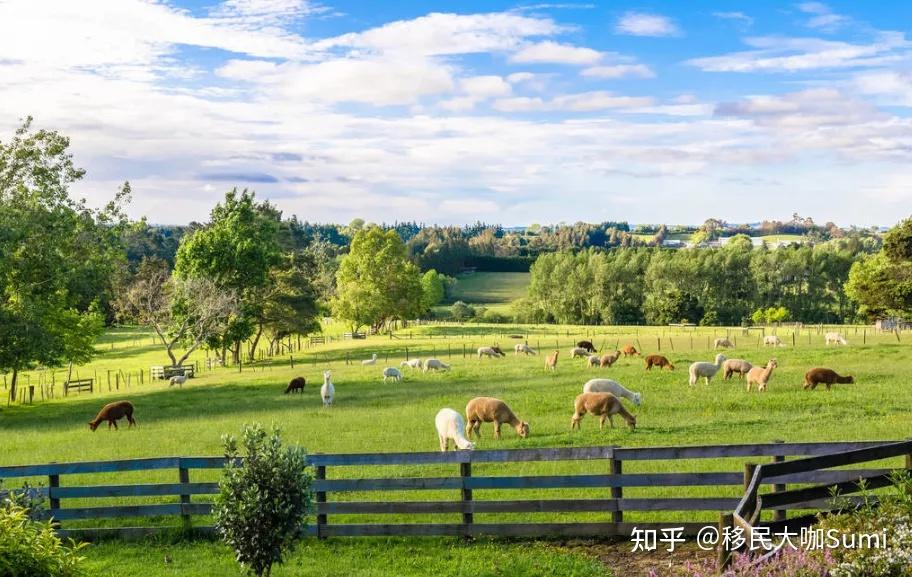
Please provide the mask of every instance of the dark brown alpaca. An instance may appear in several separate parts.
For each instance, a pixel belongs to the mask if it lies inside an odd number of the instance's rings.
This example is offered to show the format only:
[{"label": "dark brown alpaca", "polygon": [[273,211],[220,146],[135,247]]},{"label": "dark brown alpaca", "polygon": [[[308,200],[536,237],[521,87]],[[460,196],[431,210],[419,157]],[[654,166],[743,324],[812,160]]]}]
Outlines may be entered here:
[{"label": "dark brown alpaca", "polygon": [[622,354],[623,353],[625,357],[630,356],[641,356],[641,355],[634,346],[630,345],[626,345],[622,350]]},{"label": "dark brown alpaca", "polygon": [[305,378],[300,376],[292,379],[283,393],[287,394],[295,392],[300,392],[303,394],[306,383]]},{"label": "dark brown alpaca", "polygon": [[653,366],[661,368],[667,368],[670,370],[674,370],[674,365],[665,357],[661,355],[650,355],[645,358],[645,366],[646,370],[651,370]]},{"label": "dark brown alpaca", "polygon": [[813,368],[806,373],[805,378],[804,389],[814,390],[818,384],[824,384],[829,391],[831,387],[835,383],[844,384],[853,384],[855,379],[851,376],[841,376],[831,369],[825,368]]},{"label": "dark brown alpaca", "polygon": [[594,353],[598,352],[591,341],[587,340],[582,340],[576,343],[576,347],[586,349],[589,353]]},{"label": "dark brown alpaca", "polygon": [[114,429],[118,429],[116,421],[122,418],[126,417],[131,427],[137,423],[133,417],[134,407],[129,401],[117,401],[104,406],[92,421],[88,423],[90,430],[95,431],[101,422],[107,421],[109,430],[113,424]]}]

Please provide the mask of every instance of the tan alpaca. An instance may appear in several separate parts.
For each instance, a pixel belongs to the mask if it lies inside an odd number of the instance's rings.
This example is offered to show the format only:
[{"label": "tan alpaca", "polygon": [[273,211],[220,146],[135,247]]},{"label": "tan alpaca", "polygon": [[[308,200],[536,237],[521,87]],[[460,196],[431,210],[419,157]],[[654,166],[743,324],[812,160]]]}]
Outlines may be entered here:
[{"label": "tan alpaca", "polygon": [[480,439],[480,426],[482,422],[494,422],[494,438],[501,439],[501,424],[506,423],[511,425],[519,436],[523,438],[528,437],[530,429],[528,423],[520,420],[502,400],[489,397],[477,397],[469,401],[466,407],[466,435],[470,440],[473,432]]},{"label": "tan alpaca", "polygon": [[586,413],[600,416],[599,427],[601,431],[607,417],[613,429],[613,415],[619,414],[626,420],[631,430],[636,428],[636,417],[626,410],[619,399],[610,393],[582,393],[576,397],[574,404],[574,414],[571,421],[571,430],[580,428],[580,421]]},{"label": "tan alpaca", "polygon": [[545,365],[546,369],[555,370],[557,363],[559,355],[560,350],[556,350],[546,358]]},{"label": "tan alpaca", "polygon": [[759,392],[765,391],[770,378],[774,369],[778,367],[776,359],[770,359],[765,367],[752,367],[747,374],[747,391],[750,392],[753,384],[757,383],[757,388]]}]

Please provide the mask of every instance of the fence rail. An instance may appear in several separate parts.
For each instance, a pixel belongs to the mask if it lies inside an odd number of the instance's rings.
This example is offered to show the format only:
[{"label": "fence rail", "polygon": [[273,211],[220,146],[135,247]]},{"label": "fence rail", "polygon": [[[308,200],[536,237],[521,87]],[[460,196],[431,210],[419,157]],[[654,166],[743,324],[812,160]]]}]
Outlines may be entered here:
[{"label": "fence rail", "polygon": [[[888,440],[840,443],[789,443],[627,448],[610,446],[417,453],[317,454],[307,457],[315,472],[316,520],[307,530],[316,537],[421,535],[578,536],[626,536],[636,527],[684,527],[684,533],[690,536],[709,523],[652,520],[656,513],[739,511],[741,523],[758,519],[761,506],[775,510],[776,519],[784,519],[786,511],[824,508],[827,495],[801,488],[782,494],[788,484],[832,484],[857,482],[857,478],[886,479],[893,469],[834,469],[832,453],[859,453],[890,457],[912,453],[912,444],[899,450]],[[218,492],[215,471],[226,465],[224,457],[165,457],[112,461],[96,461],[0,467],[0,480],[46,478],[46,485],[38,490],[50,500],[49,515],[55,519],[62,533],[81,538],[107,536],[128,537],[179,528],[211,533],[212,495]],[[699,460],[748,458],[771,457],[771,463],[758,466],[745,462],[739,470],[707,471],[668,470],[624,472],[623,461],[647,463],[636,468],[649,469],[649,461],[666,461],[685,469]],[[520,474],[508,470],[512,463],[578,461],[586,471],[570,474]],[[98,476],[174,470],[173,482],[103,483]],[[578,514],[573,518],[561,517],[559,521],[504,522],[503,518],[493,517],[494,522],[479,522],[474,515],[502,515],[515,513]],[[648,495],[650,488],[668,489],[678,487],[726,487],[728,495],[700,496]],[[179,520],[179,525],[116,527],[110,519],[125,519],[141,524],[143,519],[164,517]],[[390,492],[452,491],[452,500],[435,493],[429,500],[400,500],[389,497]],[[527,498],[483,498],[488,490],[526,492]],[[352,522],[350,516],[392,516],[392,522]],[[349,474],[374,466],[385,467],[379,475],[354,478]],[[472,474],[474,465],[500,464],[494,474]],[[462,522],[427,522],[426,516],[448,515]],[[642,522],[633,523],[624,513],[649,514]],[[774,494],[758,496],[760,485],[774,485]],[[454,465],[453,474],[441,476],[441,466]],[[395,467],[405,467],[405,477],[389,474]],[[98,503],[98,499],[116,499],[130,503]],[[547,499],[528,491],[549,490]],[[739,500],[737,490],[745,487],[749,493]],[[635,489],[636,496],[625,496],[624,489]],[[786,462],[786,457],[810,457]],[[840,464],[856,464],[864,461],[845,461]]]}]

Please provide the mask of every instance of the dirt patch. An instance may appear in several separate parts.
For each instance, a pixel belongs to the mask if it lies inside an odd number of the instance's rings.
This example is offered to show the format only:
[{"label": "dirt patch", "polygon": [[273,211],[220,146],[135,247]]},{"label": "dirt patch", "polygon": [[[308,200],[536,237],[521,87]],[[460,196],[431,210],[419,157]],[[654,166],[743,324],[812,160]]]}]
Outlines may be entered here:
[{"label": "dirt patch", "polygon": [[674,569],[683,567],[687,563],[702,564],[714,561],[715,551],[703,551],[693,543],[687,543],[677,546],[674,552],[668,552],[662,543],[657,551],[643,552],[631,552],[632,546],[629,541],[617,541],[613,542],[567,542],[566,547],[597,558],[610,570],[613,577],[648,577],[652,569],[660,577],[675,576]]}]

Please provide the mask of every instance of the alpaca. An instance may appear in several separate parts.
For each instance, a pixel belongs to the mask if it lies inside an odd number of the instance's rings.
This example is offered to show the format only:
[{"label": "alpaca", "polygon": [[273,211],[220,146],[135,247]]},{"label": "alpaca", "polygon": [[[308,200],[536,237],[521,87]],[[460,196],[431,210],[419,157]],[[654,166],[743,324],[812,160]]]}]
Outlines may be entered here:
[{"label": "alpaca", "polygon": [[673,371],[675,366],[665,357],[661,355],[650,355],[645,358],[645,366],[646,370],[651,370],[653,366],[661,368],[666,368]]},{"label": "alpaca", "polygon": [[610,368],[619,358],[621,355],[621,351],[616,350],[615,352],[611,353],[607,353],[602,356],[600,360],[600,367],[604,368],[606,367]]},{"label": "alpaca", "polygon": [[725,349],[734,347],[733,343],[727,338],[724,337],[720,338],[715,338],[713,347],[716,351],[721,348],[725,348]]},{"label": "alpaca", "polygon": [[398,382],[402,382],[402,374],[397,368],[393,367],[387,367],[382,371],[383,378],[383,382],[387,382],[387,379],[392,379]]},{"label": "alpaca", "polygon": [[546,369],[553,371],[557,368],[556,367],[559,355],[559,350],[555,350],[553,353],[546,358],[545,365]]},{"label": "alpaca", "polygon": [[591,368],[594,367],[599,367],[601,363],[601,356],[593,354],[595,355],[589,355],[587,359],[587,367]]},{"label": "alpaca", "polygon": [[818,384],[824,383],[827,390],[830,390],[832,385],[837,383],[842,384],[853,384],[854,380],[853,376],[841,376],[831,369],[825,368],[814,368],[806,373],[805,380],[804,389],[814,390]]},{"label": "alpaca", "polygon": [[733,374],[737,373],[741,379],[754,367],[751,363],[745,360],[739,359],[727,359],[723,364],[723,375],[724,379],[729,380]]},{"label": "alpaca", "polygon": [[423,367],[422,360],[419,358],[400,362],[400,367],[407,367],[415,369],[422,369]]},{"label": "alpaca", "polygon": [[321,397],[323,401],[323,406],[326,407],[333,405],[335,391],[334,386],[331,380],[331,371],[328,370],[323,372],[324,381],[321,390]]},{"label": "alpaca", "polygon": [[837,345],[848,345],[848,343],[844,337],[840,334],[835,332],[829,332],[825,334],[825,345],[829,346],[831,343]]},{"label": "alpaca", "polygon": [[496,358],[503,357],[506,355],[497,347],[481,347],[477,349],[477,355],[479,359],[485,357]]},{"label": "alpaca", "polygon": [[622,350],[622,352],[625,357],[632,356],[642,356],[633,345],[626,345]]},{"label": "alpaca", "polygon": [[473,433],[480,438],[480,426],[482,422],[494,422],[494,439],[501,439],[501,425],[508,422],[522,439],[528,437],[530,430],[528,423],[519,419],[504,402],[498,399],[489,397],[476,397],[467,403],[466,410],[467,423],[465,429],[467,437],[471,438]]},{"label": "alpaca", "polygon": [[584,384],[582,393],[610,393],[618,397],[626,398],[632,402],[637,406],[641,405],[642,399],[641,393],[637,392],[632,392],[624,387],[616,381],[608,379],[591,379]]},{"label": "alpaca", "polygon": [[710,381],[720,369],[726,358],[721,353],[716,355],[715,363],[701,362],[696,362],[690,365],[689,370],[689,381],[690,385],[695,385],[700,377],[704,378],[707,385],[711,382]]},{"label": "alpaca", "polygon": [[574,412],[571,422],[571,430],[581,428],[580,421],[586,413],[600,416],[599,429],[602,431],[606,417],[610,423],[614,429],[613,415],[619,414],[625,419],[632,430],[636,428],[636,417],[626,410],[619,399],[610,393],[594,393],[582,393],[575,398],[574,405]]},{"label": "alpaca", "polygon": [[108,404],[103,407],[92,421],[87,422],[90,430],[94,432],[102,421],[107,421],[109,430],[113,425],[114,429],[118,429],[117,420],[126,417],[129,423],[129,428],[137,424],[133,417],[134,407],[129,401],[117,401]]},{"label": "alpaca", "polygon": [[306,383],[306,381],[304,377],[299,376],[292,379],[289,383],[284,392],[286,394],[297,392],[303,393]]},{"label": "alpaca", "polygon": [[169,387],[176,385],[180,387],[187,381],[188,377],[187,375],[175,375],[170,378],[169,383]]},{"label": "alpaca", "polygon": [[372,358],[364,360],[361,361],[362,366],[365,366],[372,365],[376,364],[377,358],[378,358],[377,353],[373,353]]},{"label": "alpaca", "polygon": [[450,371],[450,366],[442,361],[435,358],[428,358],[424,363],[424,367],[423,371],[427,372],[431,370]]},{"label": "alpaca", "polygon": [[454,410],[449,408],[444,408],[439,411],[436,416],[435,421],[441,451],[444,452],[448,451],[449,440],[453,439],[455,448],[465,450],[474,450],[476,445],[464,437],[465,423],[461,414]]},{"label": "alpaca", "polygon": [[519,343],[514,346],[514,354],[517,355],[522,354],[531,355],[535,355],[538,353],[527,344],[525,343]]},{"label": "alpaca", "polygon": [[780,338],[776,335],[768,335],[764,337],[763,344],[765,346],[780,346],[778,347],[784,346]]},{"label": "alpaca", "polygon": [[762,392],[766,390],[767,385],[774,369],[778,367],[776,359],[770,359],[765,368],[755,367],[751,368],[747,375],[747,391],[750,392],[753,384],[756,383],[757,385],[758,392]]},{"label": "alpaca", "polygon": [[587,349],[579,347],[574,347],[570,349],[571,358],[584,357],[588,357],[589,353]]},{"label": "alpaca", "polygon": [[591,341],[587,340],[581,340],[575,345],[579,348],[584,348],[587,352],[592,353],[596,353],[598,352]]}]

